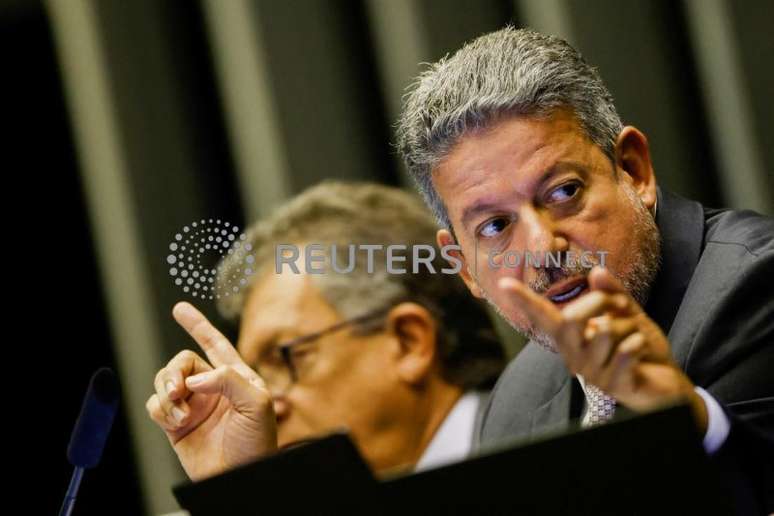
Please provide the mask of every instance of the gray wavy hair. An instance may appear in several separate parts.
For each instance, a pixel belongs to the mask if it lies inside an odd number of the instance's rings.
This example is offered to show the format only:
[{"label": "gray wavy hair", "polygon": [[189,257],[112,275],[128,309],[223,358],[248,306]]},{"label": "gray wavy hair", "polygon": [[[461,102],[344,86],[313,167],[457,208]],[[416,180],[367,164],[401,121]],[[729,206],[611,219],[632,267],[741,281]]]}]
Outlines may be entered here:
[{"label": "gray wavy hair", "polygon": [[[245,301],[254,283],[274,271],[275,248],[279,244],[323,244],[325,273],[309,275],[324,298],[346,319],[351,319],[405,302],[414,302],[426,308],[436,320],[438,331],[436,342],[442,376],[448,381],[465,389],[491,387],[506,363],[506,353],[496,334],[485,305],[471,295],[459,277],[439,273],[441,269],[450,265],[441,257],[435,242],[436,224],[419,198],[400,189],[368,183],[349,183],[327,181],[306,190],[283,205],[271,216],[252,225],[246,232],[246,243],[251,243],[257,272],[250,276],[250,283],[236,295],[218,298],[217,305],[221,315],[235,323],[240,318]],[[355,268],[350,273],[339,273],[332,269],[330,245],[345,248],[350,244],[406,245],[407,249],[401,267],[406,269],[406,274],[388,274],[385,257],[376,252],[372,272],[367,272],[364,253],[355,253]],[[414,274],[413,253],[409,251],[414,245],[432,245],[435,249],[434,274],[422,265]],[[217,280],[221,282],[233,275],[242,262],[238,259],[228,258],[223,261]]]},{"label": "gray wavy hair", "polygon": [[465,45],[451,57],[446,57],[433,64],[419,76],[404,98],[403,110],[397,125],[397,146],[419,190],[441,226],[451,229],[448,213],[432,183],[431,171],[467,132],[484,128],[507,116],[517,115],[543,117],[558,109],[567,109],[572,112],[590,140],[600,148],[613,161],[615,141],[623,126],[613,102],[613,98],[595,68],[591,67],[575,49],[564,40],[527,29],[509,27],[481,36]]}]

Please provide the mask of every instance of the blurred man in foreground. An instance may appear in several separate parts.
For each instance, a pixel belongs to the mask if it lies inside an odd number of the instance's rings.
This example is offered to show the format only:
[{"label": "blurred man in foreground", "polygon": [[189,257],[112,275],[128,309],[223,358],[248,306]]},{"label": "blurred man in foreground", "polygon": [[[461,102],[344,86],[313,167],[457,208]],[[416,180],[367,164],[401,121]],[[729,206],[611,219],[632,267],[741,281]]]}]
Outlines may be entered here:
[{"label": "blurred man in foreground", "polygon": [[[407,95],[398,130],[399,146],[409,169],[442,226],[437,237],[440,246],[452,242],[461,245],[462,275],[473,295],[489,300],[510,324],[533,340],[505,371],[494,391],[480,431],[483,442],[537,435],[580,418],[584,424],[603,423],[621,407],[641,413],[680,398],[691,405],[705,449],[735,494],[739,515],[774,511],[774,380],[774,293],[766,287],[774,276],[774,220],[755,213],[708,209],[658,188],[645,135],[632,126],[623,127],[609,92],[596,72],[569,44],[557,38],[510,27],[475,39],[449,58],[430,66]],[[524,251],[562,253],[607,252],[606,268],[583,269],[570,262],[551,267],[502,267],[504,257]],[[651,485],[641,487],[644,496],[659,489],[656,477]]]},{"label": "blurred man in foreground", "polygon": [[[388,274],[384,258],[374,258],[371,274],[360,253],[350,273],[332,270],[330,253],[324,256],[323,274],[294,273],[288,266],[277,274],[275,249],[282,244],[320,244],[324,250],[335,244],[340,249],[335,261],[345,267],[348,244],[383,245],[433,244],[436,226],[420,202],[401,190],[369,184],[324,183],[301,194],[247,232],[255,257],[256,272],[248,289],[239,296],[221,297],[219,310],[240,324],[236,350],[190,303],[178,303],[172,312],[176,320],[188,331],[207,356],[183,350],[158,372],[147,408],[153,420],[163,428],[190,478],[206,478],[260,457],[280,447],[346,426],[369,464],[378,472],[406,467],[425,468],[464,458],[470,450],[482,396],[503,369],[505,357],[483,305],[467,294],[463,283],[453,276],[431,273],[423,266],[413,275],[411,252],[405,254],[406,274]],[[226,261],[220,277],[233,275],[239,263]],[[436,271],[448,265],[437,252],[433,262]]]}]

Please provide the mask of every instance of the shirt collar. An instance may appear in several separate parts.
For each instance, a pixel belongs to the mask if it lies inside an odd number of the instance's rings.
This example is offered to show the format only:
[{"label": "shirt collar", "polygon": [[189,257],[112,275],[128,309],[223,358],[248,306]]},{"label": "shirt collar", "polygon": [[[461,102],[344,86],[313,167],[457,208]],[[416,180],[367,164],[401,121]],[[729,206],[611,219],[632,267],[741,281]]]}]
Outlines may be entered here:
[{"label": "shirt collar", "polygon": [[461,396],[444,420],[434,435],[415,467],[415,471],[425,470],[461,460],[468,456],[472,448],[476,417],[481,399],[480,392],[469,392]]}]

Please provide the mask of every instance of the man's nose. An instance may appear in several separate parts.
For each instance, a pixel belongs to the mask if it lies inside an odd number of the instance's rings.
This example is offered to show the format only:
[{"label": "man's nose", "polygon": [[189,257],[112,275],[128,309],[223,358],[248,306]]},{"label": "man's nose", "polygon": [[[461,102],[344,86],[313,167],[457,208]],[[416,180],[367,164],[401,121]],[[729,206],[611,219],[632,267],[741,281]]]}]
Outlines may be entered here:
[{"label": "man's nose", "polygon": [[533,205],[525,203],[519,211],[519,216],[521,223],[521,227],[524,232],[524,249],[532,253],[551,253],[565,251],[567,247],[567,240],[558,234],[555,223],[548,214],[537,209]]}]

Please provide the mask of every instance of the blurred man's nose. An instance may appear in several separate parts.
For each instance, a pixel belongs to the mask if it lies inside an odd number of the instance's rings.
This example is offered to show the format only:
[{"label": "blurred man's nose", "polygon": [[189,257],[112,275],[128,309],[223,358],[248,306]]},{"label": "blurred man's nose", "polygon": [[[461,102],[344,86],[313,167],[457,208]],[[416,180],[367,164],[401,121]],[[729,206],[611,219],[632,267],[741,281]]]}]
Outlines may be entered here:
[{"label": "blurred man's nose", "polygon": [[545,211],[537,209],[530,203],[524,203],[519,210],[520,229],[523,233],[523,249],[534,254],[553,253],[567,251],[567,240],[557,233],[555,221]]}]

